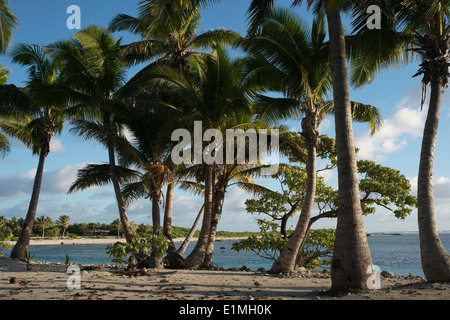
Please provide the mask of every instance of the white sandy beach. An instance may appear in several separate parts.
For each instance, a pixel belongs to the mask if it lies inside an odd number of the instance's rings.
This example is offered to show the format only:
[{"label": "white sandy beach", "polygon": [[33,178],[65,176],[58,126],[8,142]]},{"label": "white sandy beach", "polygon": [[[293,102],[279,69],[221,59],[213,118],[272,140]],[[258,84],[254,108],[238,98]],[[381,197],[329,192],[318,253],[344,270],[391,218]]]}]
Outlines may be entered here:
[{"label": "white sandy beach", "polygon": [[[123,242],[127,241],[123,238],[111,237],[101,238],[97,238],[81,237],[83,238],[73,239],[66,238],[62,239],[61,238],[55,239],[46,239],[34,238],[30,240],[30,245],[47,245],[70,244],[108,244],[118,242]],[[229,240],[238,240],[243,238],[217,238],[216,241]],[[180,242],[184,241],[184,238],[175,238],[173,242]],[[15,241],[8,241],[6,242],[13,246],[15,243]],[[194,238],[190,241],[197,241],[197,238]]]},{"label": "white sandy beach", "polygon": [[80,289],[69,289],[67,281],[71,275],[67,273],[68,266],[52,264],[36,264],[28,271],[26,263],[3,257],[0,261],[0,300],[167,300],[330,300],[425,300],[450,300],[450,284],[432,284],[424,282],[423,278],[396,276],[389,278],[381,278],[381,286],[379,290],[356,294],[348,294],[337,297],[324,294],[330,288],[331,280],[328,272],[311,272],[297,273],[286,276],[248,271],[168,270],[147,270],[146,275],[132,276],[122,268],[99,266],[80,266]]}]

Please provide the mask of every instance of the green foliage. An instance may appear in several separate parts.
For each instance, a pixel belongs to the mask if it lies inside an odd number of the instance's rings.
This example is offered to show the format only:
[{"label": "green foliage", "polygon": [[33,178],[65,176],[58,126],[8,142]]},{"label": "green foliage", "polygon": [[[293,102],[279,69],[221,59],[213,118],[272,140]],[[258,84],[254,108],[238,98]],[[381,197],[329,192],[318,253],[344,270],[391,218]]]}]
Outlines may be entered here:
[{"label": "green foliage", "polygon": [[[248,199],[245,203],[247,212],[252,213],[265,214],[276,220],[281,220],[286,214],[290,218],[300,211],[305,193],[307,180],[306,169],[300,166],[295,166],[281,165],[279,171],[271,177],[279,181],[281,191],[271,191],[260,194],[258,198]],[[337,198],[337,193],[330,187],[326,185],[324,179],[318,175],[316,189],[316,203],[321,203],[324,207],[326,203],[332,207]]]},{"label": "green foliage", "polygon": [[26,248],[24,249],[25,253],[25,260],[28,266],[30,264],[32,260],[35,256],[36,255],[32,255],[30,251]]},{"label": "green foliage", "polygon": [[[258,224],[260,228],[260,236],[253,235],[245,239],[234,242],[231,249],[236,252],[245,251],[252,251],[262,258],[270,259],[276,261],[282,251],[288,243],[288,238],[284,238],[279,230],[278,224],[272,221],[262,220],[258,220]],[[310,231],[297,261],[297,266],[312,269],[317,269],[325,266],[329,266],[331,262],[331,256],[334,247],[335,229],[319,229]]]},{"label": "green foliage", "polygon": [[304,246],[297,262],[299,266],[314,270],[322,267],[331,265],[331,261],[332,253],[334,248],[335,234],[335,229],[316,229],[310,231],[308,235]]},{"label": "green foliage", "polygon": [[146,234],[147,235],[138,235],[134,241],[130,243],[125,243],[117,242],[106,248],[107,249],[106,253],[111,257],[113,257],[112,261],[117,264],[128,263],[128,257],[131,255],[136,256],[140,256],[144,255],[148,256],[151,252],[151,247],[157,252],[159,257],[161,257],[167,252],[168,244],[169,244],[168,239],[164,236],[158,236]]},{"label": "green foliage", "polygon": [[[7,241],[11,239],[12,233],[10,228],[6,227],[5,220],[7,220],[2,217],[0,217],[0,248],[9,249],[10,249],[11,246],[10,245]],[[2,258],[3,254],[0,250],[0,258],[1,256]]]},{"label": "green foliage", "polygon": [[411,187],[409,180],[397,170],[387,167],[382,166],[371,161],[361,159],[358,163],[358,172],[362,177],[360,180],[360,189],[362,196],[361,203],[364,214],[371,214],[376,212],[376,206],[380,206],[393,212],[396,217],[403,220],[412,212],[412,208],[417,207],[417,197],[410,195]]},{"label": "green foliage", "polygon": [[259,219],[258,218],[257,222],[259,226],[260,230],[259,236],[255,234],[245,239],[234,242],[232,246],[232,250],[236,252],[245,251],[252,251],[262,258],[271,259],[275,261],[278,257],[282,249],[286,246],[288,239],[283,238],[280,232],[277,230],[279,226],[276,222]]}]

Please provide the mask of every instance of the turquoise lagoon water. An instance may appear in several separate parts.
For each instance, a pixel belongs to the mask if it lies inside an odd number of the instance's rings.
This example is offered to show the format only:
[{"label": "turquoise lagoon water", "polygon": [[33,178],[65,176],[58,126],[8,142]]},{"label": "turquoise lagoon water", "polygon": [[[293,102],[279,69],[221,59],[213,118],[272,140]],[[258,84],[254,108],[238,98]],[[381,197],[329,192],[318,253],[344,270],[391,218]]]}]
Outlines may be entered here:
[{"label": "turquoise lagoon water", "polygon": [[[371,252],[373,264],[378,266],[382,270],[388,270],[398,275],[407,275],[410,273],[414,275],[423,276],[420,261],[420,254],[418,233],[400,233],[400,235],[384,234],[380,234],[372,235],[367,238]],[[69,244],[65,245],[40,245],[30,246],[30,252],[35,255],[34,260],[38,261],[59,262],[64,263],[66,258],[66,253],[69,256],[70,262],[80,264],[112,264],[111,259],[106,253],[105,248],[109,245],[103,244],[94,244],[76,245]],[[229,268],[238,268],[245,266],[253,270],[260,268],[270,269],[272,261],[262,258],[251,252],[233,252],[231,249],[234,240],[217,241],[213,258],[213,265]],[[450,232],[440,233],[440,238],[445,248],[450,252]],[[194,248],[196,242],[192,242],[186,251],[185,256]],[[4,250],[4,256],[8,258],[10,250]]]}]

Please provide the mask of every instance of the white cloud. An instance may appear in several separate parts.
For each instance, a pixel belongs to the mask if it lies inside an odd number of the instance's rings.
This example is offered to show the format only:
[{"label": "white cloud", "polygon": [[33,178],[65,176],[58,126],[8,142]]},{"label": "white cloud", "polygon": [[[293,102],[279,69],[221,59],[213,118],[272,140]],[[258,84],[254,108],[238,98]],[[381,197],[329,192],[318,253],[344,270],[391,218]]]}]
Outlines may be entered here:
[{"label": "white cloud", "polygon": [[335,174],[334,170],[323,170],[318,173],[319,176],[323,177],[325,182],[327,183],[331,181],[335,175]]},{"label": "white cloud", "polygon": [[319,131],[322,135],[323,134],[329,130],[334,124],[332,118],[326,118],[324,119],[323,119],[319,126]]},{"label": "white cloud", "polygon": [[[448,205],[448,201],[450,201],[450,178],[441,176],[442,177],[435,178],[433,183],[433,187],[434,197],[437,205]],[[418,177],[416,176],[409,179],[411,186],[411,194],[417,195]]]},{"label": "white cloud", "polygon": [[252,214],[247,213],[245,203],[246,200],[252,196],[247,193],[238,187],[231,187],[227,192],[225,197],[222,215],[221,216],[218,227],[219,230],[236,231],[258,231],[257,224],[255,218]]},{"label": "white cloud", "polygon": [[397,152],[403,149],[407,146],[410,139],[414,139],[420,137],[423,129],[424,119],[426,112],[416,108],[402,107],[391,118],[384,120],[381,128],[372,136],[370,135],[370,131],[363,132],[355,137],[355,144],[359,149],[358,158],[369,159],[377,161],[383,161],[387,154]]},{"label": "white cloud", "polygon": [[435,199],[438,200],[442,201],[442,200],[446,201],[446,205],[448,205],[448,201],[450,200],[450,178],[444,177],[440,177],[434,180],[434,191]]},{"label": "white cloud", "polygon": [[85,164],[76,164],[72,165],[68,165],[60,169],[53,171],[48,171],[44,172],[42,188],[42,193],[55,194],[63,194],[67,193],[69,189],[72,184],[76,179],[77,174],[78,170],[85,166]]},{"label": "white cloud", "polygon": [[[435,178],[433,184],[434,200],[436,219],[439,230],[450,230],[450,211],[448,206],[450,199],[450,178],[441,176],[442,177]],[[418,176],[411,178],[407,178],[410,182],[411,186],[411,194],[417,197],[417,182]]]},{"label": "white cloud", "polygon": [[66,148],[65,147],[62,143],[60,139],[52,139],[50,145],[50,149],[52,153],[62,154],[66,152]]},{"label": "white cloud", "polygon": [[13,175],[9,174],[0,176],[0,200],[1,198],[5,199],[16,198],[29,194],[33,185],[33,181],[36,173],[36,169],[32,169],[26,172],[18,173]]},{"label": "white cloud", "polygon": [[[11,199],[31,195],[32,190],[36,173],[36,169],[32,169],[25,172],[13,174],[0,175],[0,199]],[[85,165],[83,164],[76,164],[74,165],[68,165],[60,169],[52,171],[45,171],[43,177],[41,189],[41,194],[66,194],[71,184],[75,181],[78,170]]]}]

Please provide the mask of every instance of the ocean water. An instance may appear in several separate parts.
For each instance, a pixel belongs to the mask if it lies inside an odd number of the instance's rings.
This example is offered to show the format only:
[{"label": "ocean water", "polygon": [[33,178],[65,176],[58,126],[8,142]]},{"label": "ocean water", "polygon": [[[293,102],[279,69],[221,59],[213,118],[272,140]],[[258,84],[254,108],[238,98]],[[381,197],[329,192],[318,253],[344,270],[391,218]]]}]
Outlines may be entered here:
[{"label": "ocean water", "polygon": [[[411,274],[419,276],[423,276],[420,260],[419,238],[417,233],[401,233],[401,235],[383,234],[372,235],[367,238],[371,252],[373,264],[377,266],[382,270],[388,270],[397,275],[406,275]],[[68,254],[70,263],[83,264],[112,264],[111,259],[106,253],[107,244],[88,244],[84,245],[40,245],[30,246],[30,251],[35,261],[58,262],[64,263]],[[228,268],[241,268],[243,265],[253,270],[260,268],[270,269],[273,261],[259,257],[254,252],[233,252],[231,249],[234,240],[226,240],[224,241],[217,241],[213,257],[213,265]],[[440,238],[445,248],[450,252],[450,232],[440,234]],[[186,257],[196,244],[193,241],[189,246],[185,254]],[[9,257],[10,250],[4,250],[4,256]]]}]

